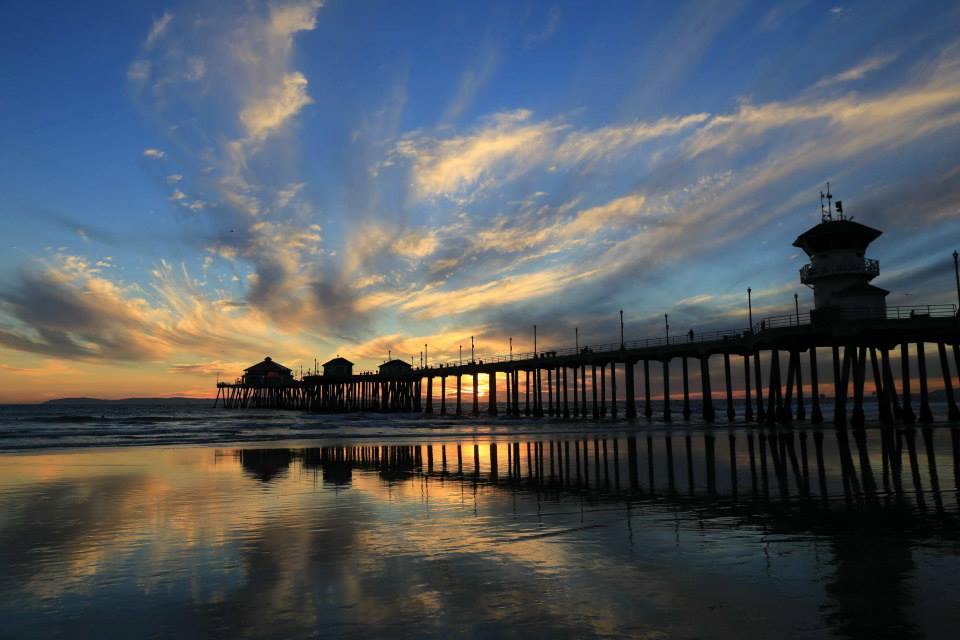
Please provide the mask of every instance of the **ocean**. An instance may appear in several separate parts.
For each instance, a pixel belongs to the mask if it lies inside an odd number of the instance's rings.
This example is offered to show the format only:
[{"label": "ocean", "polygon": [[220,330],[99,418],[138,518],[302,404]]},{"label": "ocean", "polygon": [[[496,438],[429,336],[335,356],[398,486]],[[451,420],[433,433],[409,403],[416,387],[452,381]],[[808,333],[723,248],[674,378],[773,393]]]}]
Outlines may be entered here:
[{"label": "ocean", "polygon": [[804,423],[772,428],[744,424],[587,421],[360,414],[332,415],[213,409],[209,403],[90,403],[0,407],[0,638],[153,637],[363,638],[389,637],[894,638],[953,638],[960,623],[960,425],[839,431]]}]

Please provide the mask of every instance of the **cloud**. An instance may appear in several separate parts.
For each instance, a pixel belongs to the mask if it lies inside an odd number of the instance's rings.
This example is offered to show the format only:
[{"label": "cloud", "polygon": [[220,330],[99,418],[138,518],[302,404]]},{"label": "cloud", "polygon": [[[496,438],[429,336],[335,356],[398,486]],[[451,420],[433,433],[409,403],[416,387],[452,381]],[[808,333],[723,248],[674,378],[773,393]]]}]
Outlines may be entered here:
[{"label": "cloud", "polygon": [[572,130],[569,125],[556,121],[534,121],[531,110],[520,109],[491,115],[470,134],[445,138],[437,138],[421,135],[408,136],[396,144],[388,161],[392,166],[399,157],[412,162],[411,175],[416,198],[447,197],[464,197],[468,201],[489,184],[514,179],[536,168],[549,167],[556,164],[570,165],[612,160],[646,142],[671,135],[704,122],[709,116],[704,113],[595,129]]},{"label": "cloud", "polygon": [[549,39],[556,31],[559,25],[561,16],[561,12],[559,6],[553,6],[548,10],[546,23],[542,28],[527,35],[524,41],[525,48],[532,48],[541,43]]},{"label": "cloud", "polygon": [[284,75],[277,84],[270,88],[267,95],[252,100],[239,116],[246,129],[247,134],[252,140],[259,141],[281,128],[305,106],[311,103],[312,99],[306,94],[307,80],[301,72],[293,72]]},{"label": "cloud", "polygon": [[447,108],[443,118],[444,121],[451,121],[457,119],[471,105],[482,88],[487,85],[498,65],[500,56],[496,48],[488,46],[483,52],[478,64],[463,71],[453,98]]},{"label": "cloud", "polygon": [[891,62],[896,59],[896,55],[883,55],[869,58],[857,65],[837,74],[823,78],[814,85],[814,88],[822,88],[838,84],[859,80],[871,73],[885,67]]},{"label": "cloud", "polygon": [[289,184],[277,191],[276,201],[276,205],[279,209],[287,206],[293,198],[295,198],[305,185],[305,182],[296,182]]},{"label": "cloud", "polygon": [[276,342],[277,336],[256,313],[248,311],[237,312],[225,299],[212,298],[202,292],[183,266],[178,269],[163,261],[153,272],[149,291],[134,285],[123,285],[104,276],[100,268],[93,266],[82,256],[58,254],[53,262],[41,262],[23,270],[15,283],[0,292],[0,347],[69,359],[95,361],[153,361],[165,359],[176,353],[219,355],[225,352],[256,354],[266,345]]},{"label": "cloud", "polygon": [[166,157],[166,153],[161,150],[153,148],[148,148],[143,151],[143,156],[148,158],[155,159],[162,159]]},{"label": "cloud", "polygon": [[533,112],[523,109],[491,116],[482,127],[470,135],[443,139],[420,138],[403,140],[393,149],[396,156],[408,158],[413,162],[412,176],[415,195],[420,198],[441,195],[451,196],[463,192],[490,174],[497,165],[508,160],[516,166],[536,162],[542,157],[558,127],[550,122],[528,124]]},{"label": "cloud", "polygon": [[144,47],[149,49],[165,34],[170,24],[173,20],[174,16],[171,12],[165,11],[163,15],[154,21],[148,34],[144,44]]}]

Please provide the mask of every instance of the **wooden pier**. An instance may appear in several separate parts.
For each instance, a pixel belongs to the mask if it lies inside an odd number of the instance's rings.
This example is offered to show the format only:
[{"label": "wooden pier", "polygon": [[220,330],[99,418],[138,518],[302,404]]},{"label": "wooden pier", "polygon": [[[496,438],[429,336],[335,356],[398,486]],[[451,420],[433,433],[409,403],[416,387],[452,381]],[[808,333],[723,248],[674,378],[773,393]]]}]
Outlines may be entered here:
[{"label": "wooden pier", "polygon": [[[417,412],[446,415],[582,418],[589,419],[655,417],[651,377],[660,376],[661,419],[674,420],[673,405],[680,401],[682,419],[714,423],[718,418],[776,424],[806,419],[817,425],[825,420],[821,394],[830,396],[833,424],[862,426],[868,409],[875,411],[880,423],[928,424],[934,420],[929,397],[931,386],[942,387],[946,402],[946,420],[960,421],[954,388],[960,364],[960,318],[954,305],[886,308],[879,317],[862,313],[850,319],[817,317],[816,312],[767,318],[754,328],[645,339],[573,349],[495,356],[468,362],[447,362],[390,374],[364,373],[347,376],[311,376],[283,382],[218,383],[217,403],[227,408],[262,408],[324,412]],[[680,362],[682,397],[671,394],[671,367]],[[464,377],[472,381],[471,406],[462,404]],[[691,381],[699,387],[699,416],[693,415]],[[938,362],[939,380],[927,376],[930,357]],[[619,400],[617,377],[622,375],[625,398]],[[720,379],[714,382],[714,364],[722,362]],[[478,391],[482,379],[488,392],[482,403]],[[448,382],[457,390],[453,399],[447,397]],[[829,395],[822,380],[831,379]],[[497,397],[501,389],[507,390],[502,402]]]}]

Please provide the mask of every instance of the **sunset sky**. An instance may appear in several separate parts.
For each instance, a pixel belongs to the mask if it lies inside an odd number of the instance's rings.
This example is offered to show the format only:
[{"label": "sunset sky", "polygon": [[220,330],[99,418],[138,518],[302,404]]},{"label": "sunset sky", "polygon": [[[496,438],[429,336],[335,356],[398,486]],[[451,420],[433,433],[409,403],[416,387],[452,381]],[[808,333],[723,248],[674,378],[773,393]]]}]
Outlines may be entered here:
[{"label": "sunset sky", "polygon": [[582,344],[619,340],[618,309],[624,309],[627,338],[661,334],[664,312],[677,332],[746,326],[746,287],[753,287],[755,318],[792,311],[795,291],[805,307],[813,298],[797,276],[805,256],[790,243],[819,219],[819,192],[828,179],[849,216],[885,231],[869,252],[882,263],[877,285],[891,290],[888,305],[956,302],[951,253],[960,243],[960,7],[954,2],[528,2],[200,2],[5,3],[0,10],[0,211],[0,403],[66,396],[213,395],[216,373],[230,379],[266,355],[299,370],[338,353],[369,369],[392,355],[415,360],[428,342],[432,361],[454,357],[473,335],[481,353],[531,349],[534,323],[542,346],[568,347],[578,325]]}]

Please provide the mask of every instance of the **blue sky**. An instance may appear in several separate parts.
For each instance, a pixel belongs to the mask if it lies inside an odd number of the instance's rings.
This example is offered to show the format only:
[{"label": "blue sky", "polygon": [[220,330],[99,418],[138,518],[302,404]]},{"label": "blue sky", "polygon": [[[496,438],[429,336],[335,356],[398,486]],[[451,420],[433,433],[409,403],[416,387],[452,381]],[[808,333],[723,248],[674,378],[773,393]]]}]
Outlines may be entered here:
[{"label": "blue sky", "polygon": [[954,3],[571,2],[333,2],[6,4],[0,11],[0,205],[6,229],[0,257],[0,373],[8,390],[0,399],[42,398],[43,381],[55,373],[71,392],[96,394],[203,393],[216,371],[228,376],[267,353],[294,367],[341,352],[367,368],[392,354],[415,358],[426,341],[435,357],[453,356],[474,334],[482,352],[502,352],[510,335],[523,346],[536,322],[544,344],[567,345],[577,325],[587,343],[615,340],[622,307],[631,337],[658,332],[665,312],[676,330],[742,326],[745,287],[752,286],[759,315],[791,309],[794,291],[811,301],[796,272],[803,263],[791,240],[818,220],[818,191],[828,179],[855,219],[885,230],[873,248],[892,304],[954,302],[950,256],[957,234],[960,150],[960,9]]}]

